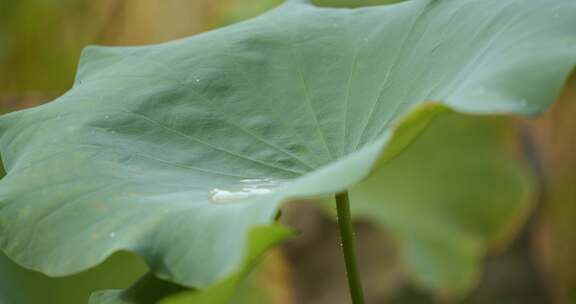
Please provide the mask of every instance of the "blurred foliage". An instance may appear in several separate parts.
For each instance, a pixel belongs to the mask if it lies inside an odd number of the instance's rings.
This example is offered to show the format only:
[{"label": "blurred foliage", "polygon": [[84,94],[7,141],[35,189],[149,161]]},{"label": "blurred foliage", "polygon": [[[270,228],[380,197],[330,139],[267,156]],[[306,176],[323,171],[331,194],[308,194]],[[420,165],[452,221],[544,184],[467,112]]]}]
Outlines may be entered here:
[{"label": "blurred foliage", "polygon": [[421,287],[444,297],[460,298],[477,284],[481,272],[479,268],[486,253],[516,235],[531,209],[532,182],[523,165],[509,156],[510,152],[504,148],[515,132],[509,120],[493,118],[489,119],[450,114],[445,114],[436,118],[418,138],[391,162],[385,165],[386,169],[372,174],[364,183],[351,189],[351,201],[356,202],[352,207],[354,212],[381,225],[400,240],[408,273]]},{"label": "blurred foliage", "polygon": [[373,6],[377,5],[390,4],[400,2],[405,0],[343,0],[312,0],[312,2],[319,6],[330,7],[351,8],[355,8],[367,6]]},{"label": "blurred foliage", "polygon": [[40,92],[50,97],[63,92],[71,86],[81,49],[90,44],[118,45],[155,43],[187,36],[209,28],[212,19],[213,1],[207,0],[150,0],[146,1],[132,0],[104,0],[98,1],[76,0],[0,0],[0,93],[18,95],[31,92]]},{"label": "blurred foliage", "polygon": [[540,155],[543,190],[542,197],[543,205],[537,221],[534,238],[537,251],[539,264],[545,276],[548,286],[552,292],[557,303],[576,303],[576,267],[571,267],[576,265],[576,139],[574,135],[576,129],[576,121],[573,117],[576,113],[576,74],[567,84],[563,94],[551,111],[536,121],[532,123],[532,133],[535,139],[537,151],[541,151]]},{"label": "blurred foliage", "polygon": [[105,21],[105,11],[97,8],[88,1],[70,0],[64,1],[0,0],[0,92],[20,93],[26,91],[38,91],[47,92],[60,91],[70,85],[70,80],[76,65],[79,49],[94,40]]},{"label": "blurred foliage", "polygon": [[[76,275],[64,278],[51,278],[31,270],[27,270],[15,264],[0,252],[0,304],[73,304],[86,303],[90,294],[96,291],[107,289],[123,289],[133,284],[133,282],[145,273],[146,267],[140,259],[128,253],[119,253],[110,258],[103,264],[89,271]],[[295,303],[290,288],[290,274],[282,254],[279,250],[274,250],[268,254],[263,263],[253,271],[250,275],[242,284],[233,303],[238,304],[268,303],[273,304],[290,304]],[[149,293],[154,290],[144,290]],[[168,288],[174,287],[168,284]]]},{"label": "blurred foliage", "polygon": [[[97,1],[79,0],[0,0],[0,92],[19,95],[30,92],[41,92],[49,96],[60,94],[71,86],[80,51],[88,44],[119,45],[133,45],[155,43],[188,36],[198,32],[239,21],[259,14],[280,4],[282,0],[104,0]],[[390,0],[317,0],[317,4],[351,7],[380,4],[394,2]]]},{"label": "blurred foliage", "polygon": [[[283,0],[222,0],[219,6],[219,16],[215,25],[229,24],[247,19],[282,4]],[[331,7],[352,8],[366,6],[388,4],[402,1],[400,0],[313,0],[312,2],[319,6]]]},{"label": "blurred foliage", "polygon": [[4,255],[0,253],[0,303],[13,304],[73,304],[86,303],[90,294],[97,290],[111,288],[126,288],[145,272],[146,268],[142,262],[131,254],[123,253],[117,254],[98,267],[83,273],[65,278],[51,278],[36,272],[24,269],[11,261]]}]

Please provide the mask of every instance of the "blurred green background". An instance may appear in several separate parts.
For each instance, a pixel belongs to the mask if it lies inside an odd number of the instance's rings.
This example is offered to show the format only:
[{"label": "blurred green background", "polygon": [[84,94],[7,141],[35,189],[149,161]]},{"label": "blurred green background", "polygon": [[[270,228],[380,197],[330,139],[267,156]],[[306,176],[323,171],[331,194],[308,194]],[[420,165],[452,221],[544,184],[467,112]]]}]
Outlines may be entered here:
[{"label": "blurred green background", "polygon": [[[536,207],[528,223],[510,246],[487,259],[483,276],[477,288],[465,299],[449,299],[419,291],[407,283],[398,266],[398,252],[393,241],[366,223],[357,224],[360,255],[376,275],[365,278],[370,303],[539,303],[576,303],[576,135],[576,79],[572,78],[553,110],[535,121],[515,121],[522,134],[510,142],[519,157],[527,159],[538,176],[539,186]],[[71,86],[81,49],[89,44],[112,45],[140,45],[172,40],[243,20],[278,5],[280,0],[0,0],[0,111],[6,112],[29,107],[48,101],[64,92]],[[288,205],[290,221],[305,232],[299,240],[273,252],[257,274],[246,284],[266,287],[264,294],[247,293],[243,302],[287,304],[294,303],[340,303],[347,293],[340,257],[331,253],[338,252],[336,225],[317,208],[303,204]],[[96,289],[125,287],[145,271],[145,266],[137,259],[126,254],[119,254],[94,270],[70,278],[52,279],[20,268],[0,254],[0,304],[49,304],[84,303],[87,295]],[[393,1],[379,0],[317,0],[317,5],[349,7],[380,4]],[[318,273],[327,273],[320,284],[312,284]],[[381,252],[375,259],[373,251]]]}]

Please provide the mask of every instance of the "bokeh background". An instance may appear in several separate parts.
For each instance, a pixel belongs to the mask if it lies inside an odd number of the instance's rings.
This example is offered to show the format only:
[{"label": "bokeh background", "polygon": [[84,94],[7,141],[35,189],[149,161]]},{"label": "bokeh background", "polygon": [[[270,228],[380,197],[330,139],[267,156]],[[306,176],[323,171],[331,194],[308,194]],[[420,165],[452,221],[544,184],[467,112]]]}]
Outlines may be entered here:
[{"label": "bokeh background", "polygon": [[[488,257],[479,284],[470,295],[456,299],[420,290],[407,281],[400,266],[398,250],[394,240],[367,223],[357,223],[358,247],[369,303],[497,303],[507,304],[576,303],[576,119],[576,77],[566,84],[564,92],[550,112],[542,117],[530,121],[511,118],[519,131],[511,143],[518,151],[517,155],[531,167],[538,182],[534,208],[522,230],[509,245]],[[111,45],[138,45],[156,43],[184,37],[243,20],[278,5],[279,0],[0,0],[0,111],[4,113],[40,104],[51,100],[71,87],[80,52],[88,44]],[[301,237],[270,253],[260,268],[246,284],[244,303],[313,303],[318,304],[343,303],[347,296],[347,287],[338,244],[338,234],[335,223],[319,209],[309,204],[294,203],[287,207],[284,220],[304,231]],[[115,256],[103,265],[86,273],[67,278],[54,279],[22,269],[0,254],[0,304],[52,304],[83,303],[90,292],[97,289],[126,287],[146,270],[143,262],[123,252]],[[348,7],[389,3],[385,0],[317,0],[319,5]]]}]

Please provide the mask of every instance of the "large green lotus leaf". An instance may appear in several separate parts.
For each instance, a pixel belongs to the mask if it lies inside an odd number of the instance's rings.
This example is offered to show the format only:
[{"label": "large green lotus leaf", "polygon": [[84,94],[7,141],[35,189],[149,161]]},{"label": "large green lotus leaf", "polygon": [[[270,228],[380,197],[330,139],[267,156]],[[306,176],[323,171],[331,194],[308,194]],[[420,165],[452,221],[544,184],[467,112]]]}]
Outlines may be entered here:
[{"label": "large green lotus leaf", "polygon": [[82,57],[75,86],[65,95],[46,105],[2,117],[0,147],[7,174],[0,184],[0,246],[9,256],[22,265],[56,276],[79,272],[97,264],[116,251],[127,250],[141,255],[159,278],[198,288],[208,287],[238,271],[247,252],[246,236],[253,227],[271,223],[280,203],[291,198],[326,197],[361,182],[371,171],[376,172],[423,128],[438,107],[419,109],[400,124],[398,119],[427,101],[436,101],[457,110],[472,113],[506,112],[530,115],[545,109],[552,101],[576,60],[576,4],[571,0],[482,0],[414,0],[395,5],[348,9],[319,8],[302,1],[291,1],[264,15],[236,25],[181,40],[152,46],[120,48],[89,47]]},{"label": "large green lotus leaf", "polygon": [[[478,118],[450,113],[438,117],[431,124],[402,154],[392,160],[361,183],[351,188],[351,196],[356,216],[380,225],[399,239],[408,273],[422,286],[450,297],[460,296],[474,285],[480,273],[480,261],[492,246],[497,245],[517,229],[530,209],[532,183],[527,172],[508,150],[513,124],[500,118]],[[233,303],[229,285],[223,284],[200,293],[195,291],[169,299],[162,304],[219,303]]]},{"label": "large green lotus leaf", "polygon": [[519,227],[531,207],[531,191],[534,187],[529,175],[508,150],[512,133],[511,123],[495,118],[474,118],[448,113],[435,119],[422,135],[400,155],[362,182],[351,189],[350,196],[354,204],[354,214],[380,224],[399,238],[408,271],[420,285],[447,295],[460,295],[472,287],[480,275],[480,262],[491,247],[499,246]]},{"label": "large green lotus leaf", "polygon": [[[0,252],[0,303],[5,304],[72,304],[85,303],[87,298],[95,291],[106,288],[126,288],[146,271],[146,267],[142,261],[133,255],[122,252],[114,255],[101,265],[79,274],[63,278],[52,278],[37,272],[26,269],[16,264]],[[4,177],[4,170],[0,166],[0,175]]]}]

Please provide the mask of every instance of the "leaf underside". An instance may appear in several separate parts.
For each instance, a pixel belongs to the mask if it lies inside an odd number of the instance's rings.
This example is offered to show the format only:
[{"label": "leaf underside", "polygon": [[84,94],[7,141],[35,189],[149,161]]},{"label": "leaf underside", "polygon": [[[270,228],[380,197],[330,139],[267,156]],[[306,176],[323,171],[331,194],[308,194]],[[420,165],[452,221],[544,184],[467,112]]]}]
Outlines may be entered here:
[{"label": "leaf underside", "polygon": [[[0,246],[17,263],[56,277],[80,272],[105,260],[113,253],[124,249],[139,254],[159,278],[187,286],[203,289],[223,281],[241,270],[245,257],[251,255],[246,241],[252,228],[271,224],[280,203],[293,198],[325,197],[348,188],[359,189],[352,199],[360,206],[372,200],[383,206],[395,198],[371,190],[368,174],[386,174],[386,163],[416,136],[435,114],[447,108],[471,114],[504,113],[535,115],[550,105],[576,61],[576,4],[571,0],[411,0],[400,4],[352,9],[319,8],[302,1],[291,1],[259,17],[201,35],[157,45],[119,48],[89,47],[83,53],[75,86],[55,101],[39,107],[6,115],[0,119],[0,149],[7,175],[0,183]],[[416,278],[431,288],[442,284],[428,274],[446,261],[439,258],[444,249],[436,243],[420,242],[422,230],[388,223],[391,227],[405,231]],[[242,188],[245,181],[255,179],[275,182],[275,190],[226,202],[209,199],[215,188],[230,193]]]}]

